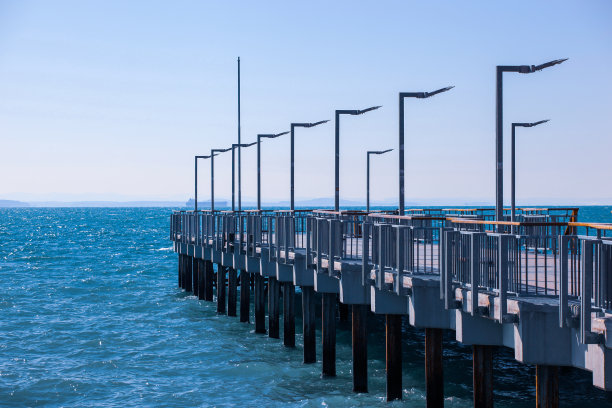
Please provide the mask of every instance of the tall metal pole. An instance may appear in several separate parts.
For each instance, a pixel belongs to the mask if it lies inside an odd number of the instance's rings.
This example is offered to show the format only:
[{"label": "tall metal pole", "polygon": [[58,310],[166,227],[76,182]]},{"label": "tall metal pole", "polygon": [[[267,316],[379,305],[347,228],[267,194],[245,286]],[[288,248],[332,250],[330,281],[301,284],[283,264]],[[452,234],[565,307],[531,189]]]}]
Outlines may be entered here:
[{"label": "tall metal pole", "polygon": [[370,209],[370,154],[368,151],[367,156],[367,184],[366,205],[366,212],[369,213]]},{"label": "tall metal pole", "polygon": [[290,159],[291,163],[290,170],[290,209],[292,212],[295,208],[294,197],[294,132],[295,124],[292,123],[290,130]]},{"label": "tall metal pole", "polygon": [[339,143],[340,135],[340,124],[339,126],[340,119],[340,115],[361,115],[367,112],[379,109],[382,106],[374,106],[366,109],[356,110],[335,110],[335,201],[334,210],[339,212],[339,172],[340,142]]},{"label": "tall metal pole", "polygon": [[235,164],[234,166],[235,160],[235,155],[234,148],[232,148],[232,211],[235,211]]},{"label": "tall metal pole", "polygon": [[405,196],[404,195],[404,97],[400,92],[399,99],[399,215],[404,215]]},{"label": "tall metal pole", "polygon": [[496,75],[496,164],[496,221],[503,221],[503,74],[504,70],[502,66],[497,66]]},{"label": "tall metal pole", "polygon": [[[238,57],[238,146],[238,205],[238,211],[241,212],[241,145],[240,147],[241,141],[241,119],[240,112],[241,114],[240,95],[240,57]],[[234,210],[234,208],[231,209]]]},{"label": "tall metal pole", "polygon": [[214,165],[214,150],[212,150],[211,153],[211,214],[214,215]]},{"label": "tall metal pole", "polygon": [[335,112],[335,199],[334,210],[339,212],[339,159],[340,155],[339,150],[339,126],[340,113],[337,109]]},{"label": "tall metal pole", "polygon": [[[515,222],[515,134],[516,124],[514,123],[512,124],[511,141],[511,222]],[[514,233],[515,227],[513,224],[511,227],[511,232]]]},{"label": "tall metal pole", "polygon": [[257,210],[261,210],[261,166],[260,151],[261,139],[261,135],[258,135],[257,138]]},{"label": "tall metal pole", "polygon": [[197,187],[198,181],[197,179],[198,175],[197,162],[198,158],[196,155],[194,159],[195,163],[195,181],[194,188],[195,192],[194,193],[194,212],[197,212],[198,210],[197,195]]}]

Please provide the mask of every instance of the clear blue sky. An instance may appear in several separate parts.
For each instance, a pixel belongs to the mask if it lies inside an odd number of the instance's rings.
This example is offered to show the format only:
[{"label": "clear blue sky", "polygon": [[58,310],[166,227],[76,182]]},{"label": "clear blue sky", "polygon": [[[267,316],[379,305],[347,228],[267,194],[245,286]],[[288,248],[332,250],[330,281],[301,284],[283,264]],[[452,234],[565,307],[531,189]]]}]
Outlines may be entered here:
[{"label": "clear blue sky", "polygon": [[[442,199],[450,203],[494,199],[495,64],[535,64],[569,56],[570,60],[562,65],[532,75],[505,74],[506,203],[509,199],[510,122],[551,118],[551,123],[519,132],[517,150],[517,197],[519,202],[612,202],[612,3],[608,1],[420,2],[412,1],[209,2],[195,1],[0,1],[0,198],[33,200],[120,199],[186,199],[193,195],[193,156],[236,142],[236,56],[242,59],[242,141],[253,141],[256,134],[288,130],[289,123],[333,119],[333,110],[383,105],[383,109],[358,117],[344,117],[341,126],[341,193],[343,198],[364,200],[366,150],[392,148],[396,150],[372,161],[373,199],[397,199],[398,91],[429,91],[449,84],[457,87],[450,92],[427,100],[406,101],[406,200]],[[296,133],[296,197],[333,197],[333,123]],[[289,199],[289,138],[266,142],[262,149],[264,200]],[[243,197],[256,197],[255,147],[243,151]],[[216,159],[217,197],[230,198],[230,154]],[[209,162],[202,162],[200,200],[209,198]]]}]

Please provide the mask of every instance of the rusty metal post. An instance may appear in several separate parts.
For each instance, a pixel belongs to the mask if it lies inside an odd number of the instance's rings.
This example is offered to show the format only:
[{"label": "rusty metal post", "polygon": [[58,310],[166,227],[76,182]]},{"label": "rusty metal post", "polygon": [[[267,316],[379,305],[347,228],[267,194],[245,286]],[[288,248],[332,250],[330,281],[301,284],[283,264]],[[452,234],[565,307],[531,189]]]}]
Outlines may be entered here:
[{"label": "rusty metal post", "polygon": [[493,407],[493,373],[492,350],[492,346],[478,345],[473,345],[473,388],[474,408],[488,408]]}]

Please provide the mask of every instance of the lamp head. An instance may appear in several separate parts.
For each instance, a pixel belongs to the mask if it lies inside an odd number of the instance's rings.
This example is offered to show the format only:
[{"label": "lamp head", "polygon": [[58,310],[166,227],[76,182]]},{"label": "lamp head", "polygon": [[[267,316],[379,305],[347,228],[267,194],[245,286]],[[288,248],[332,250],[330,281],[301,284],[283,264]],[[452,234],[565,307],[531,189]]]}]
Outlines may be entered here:
[{"label": "lamp head", "polygon": [[423,96],[417,96],[417,98],[427,98],[435,95],[441,93],[448,91],[453,88],[455,87],[453,86],[447,86],[449,87],[442,88],[431,92],[427,92],[423,93]]},{"label": "lamp head", "polygon": [[386,149],[388,150],[380,151],[368,151],[368,154],[374,154],[379,155],[384,154],[393,150],[394,149]]},{"label": "lamp head", "polygon": [[320,121],[318,122],[305,124],[304,128],[305,127],[312,127],[317,126],[325,123],[330,121],[328,120],[323,120],[325,121]]},{"label": "lamp head", "polygon": [[374,107],[365,108],[367,109],[358,110],[356,114],[359,115],[363,114],[370,111],[376,110],[382,107],[383,106],[372,106]]}]

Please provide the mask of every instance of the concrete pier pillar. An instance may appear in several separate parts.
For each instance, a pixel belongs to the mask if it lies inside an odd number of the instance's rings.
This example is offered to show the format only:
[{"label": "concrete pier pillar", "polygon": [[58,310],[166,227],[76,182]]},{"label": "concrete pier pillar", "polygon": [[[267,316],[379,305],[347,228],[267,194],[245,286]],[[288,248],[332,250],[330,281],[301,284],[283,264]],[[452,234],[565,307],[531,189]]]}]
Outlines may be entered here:
[{"label": "concrete pier pillar", "polygon": [[225,269],[221,264],[217,264],[217,314],[226,314],[226,282],[225,284],[226,277],[226,273]]},{"label": "concrete pier pillar", "polygon": [[303,339],[304,343],[303,360],[304,364],[316,363],[316,348],[315,325],[316,324],[315,297],[314,288],[311,286],[307,287],[302,285],[302,301],[303,323]]},{"label": "concrete pier pillar", "polygon": [[443,368],[442,339],[442,329],[436,328],[425,328],[425,366],[426,388],[426,399],[428,408],[440,408],[444,407]]},{"label": "concrete pier pillar", "polygon": [[268,279],[268,316],[269,320],[268,327],[269,327],[268,331],[269,337],[274,338],[280,338],[279,331],[279,310],[280,288],[280,284],[276,278],[270,277]]},{"label": "concrete pier pillar", "polygon": [[250,300],[251,296],[250,277],[251,274],[244,270],[240,270],[240,322],[250,322]]},{"label": "concrete pier pillar", "polygon": [[363,393],[368,392],[367,363],[367,305],[352,305],[352,347],[353,369],[353,391]]},{"label": "concrete pier pillar", "polygon": [[265,317],[265,282],[265,278],[258,274],[254,274],[255,281],[254,284],[255,320],[255,332],[257,333],[266,334]]},{"label": "concrete pier pillar", "polygon": [[205,286],[204,299],[207,301],[213,301],[214,272],[213,265],[212,261],[204,261],[205,265]]},{"label": "concrete pier pillar", "polygon": [[322,338],[323,354],[322,374],[325,376],[336,376],[336,294],[330,293],[323,293],[322,298]]},{"label": "concrete pier pillar", "polygon": [[294,309],[295,287],[291,282],[285,282],[282,287],[283,293],[283,313],[284,333],[283,342],[286,347],[295,347],[295,318]]},{"label": "concrete pier pillar", "polygon": [[387,379],[386,390],[386,397],[387,401],[402,399],[402,346],[401,342],[402,324],[402,315],[386,314],[386,375]]},{"label": "concrete pier pillar", "polygon": [[486,408],[493,407],[493,375],[492,352],[492,346],[474,345],[473,348],[473,388],[474,408]]},{"label": "concrete pier pillar", "polygon": [[338,307],[339,321],[342,322],[347,322],[349,317],[349,306],[345,304],[341,303],[338,299]]},{"label": "concrete pier pillar", "polygon": [[193,292],[195,296],[199,296],[199,266],[200,260],[194,257],[192,260],[193,268]]},{"label": "concrete pier pillar", "polygon": [[193,262],[192,264],[193,258],[190,256],[186,256],[186,263],[185,286],[185,290],[188,292],[192,292],[193,288],[192,283],[193,271],[192,273],[193,267]]},{"label": "concrete pier pillar", "polygon": [[237,270],[229,266],[228,271],[228,304],[227,309],[228,315],[233,317],[237,316]]},{"label": "concrete pier pillar", "polygon": [[540,365],[536,365],[536,408],[559,408],[559,366]]}]

